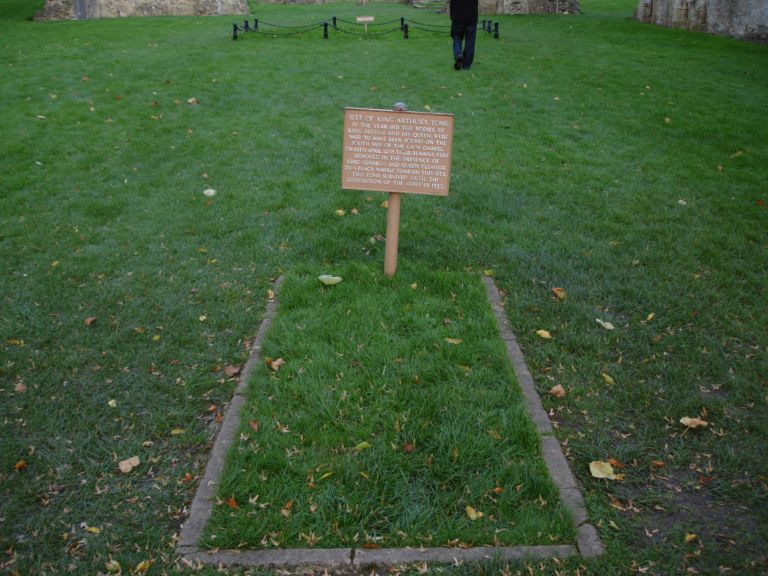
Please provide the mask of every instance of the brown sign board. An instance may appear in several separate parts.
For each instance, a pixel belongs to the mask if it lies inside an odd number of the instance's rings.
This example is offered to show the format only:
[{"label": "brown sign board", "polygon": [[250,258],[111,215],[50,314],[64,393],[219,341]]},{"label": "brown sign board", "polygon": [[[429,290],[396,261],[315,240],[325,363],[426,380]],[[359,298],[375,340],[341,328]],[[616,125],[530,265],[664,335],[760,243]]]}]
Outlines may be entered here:
[{"label": "brown sign board", "polygon": [[345,108],[342,165],[342,189],[437,195],[447,195],[449,190],[454,116],[450,114],[427,113],[357,108]]}]

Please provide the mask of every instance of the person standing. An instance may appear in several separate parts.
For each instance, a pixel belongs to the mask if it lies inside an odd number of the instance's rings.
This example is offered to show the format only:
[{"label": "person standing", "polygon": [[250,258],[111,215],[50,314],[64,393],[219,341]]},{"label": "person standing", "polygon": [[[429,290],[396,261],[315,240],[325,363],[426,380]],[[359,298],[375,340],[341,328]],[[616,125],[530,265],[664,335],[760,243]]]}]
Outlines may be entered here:
[{"label": "person standing", "polygon": [[451,35],[453,43],[454,69],[458,70],[465,69],[470,69],[474,58],[475,45],[478,17],[478,0],[450,0]]}]

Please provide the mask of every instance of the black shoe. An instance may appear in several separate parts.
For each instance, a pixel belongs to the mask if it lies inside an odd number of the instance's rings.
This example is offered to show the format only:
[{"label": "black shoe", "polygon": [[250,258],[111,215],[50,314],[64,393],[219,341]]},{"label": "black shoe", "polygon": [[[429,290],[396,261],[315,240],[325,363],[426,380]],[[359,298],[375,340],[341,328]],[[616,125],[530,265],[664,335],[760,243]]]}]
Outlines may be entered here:
[{"label": "black shoe", "polygon": [[454,69],[457,70],[461,70],[462,68],[462,59],[461,57],[457,57],[455,60],[454,65]]}]

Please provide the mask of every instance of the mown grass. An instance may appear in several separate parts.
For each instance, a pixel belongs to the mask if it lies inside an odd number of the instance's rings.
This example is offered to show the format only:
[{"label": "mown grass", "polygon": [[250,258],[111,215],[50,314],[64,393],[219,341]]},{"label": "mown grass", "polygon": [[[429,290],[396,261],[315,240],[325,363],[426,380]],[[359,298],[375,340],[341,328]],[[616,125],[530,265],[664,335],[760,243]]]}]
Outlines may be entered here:
[{"label": "mown grass", "polygon": [[569,512],[561,503],[540,454],[537,433],[528,417],[479,277],[465,273],[433,272],[409,265],[394,281],[382,275],[380,268],[355,264],[333,267],[344,279],[341,284],[324,288],[312,271],[290,275],[281,286],[279,313],[262,348],[265,361],[278,362],[274,369],[264,363],[250,380],[248,400],[240,429],[218,488],[219,505],[207,527],[203,544],[216,548],[489,545],[495,544],[532,545],[573,542],[575,531]]},{"label": "mown grass", "polygon": [[[155,573],[174,572],[173,540],[206,458],[215,418],[234,390],[222,367],[242,362],[262,312],[270,280],[283,271],[353,264],[375,267],[383,260],[384,211],[377,208],[383,196],[339,190],[341,107],[388,107],[397,101],[456,114],[452,192],[447,198],[404,198],[400,245],[401,264],[454,272],[492,269],[506,297],[506,309],[543,396],[557,382],[567,390],[564,400],[546,400],[608,552],[600,561],[545,565],[542,570],[605,574],[642,570],[658,574],[765,570],[766,470],[766,196],[768,73],[766,46],[638,24],[630,19],[633,2],[584,1],[581,17],[502,17],[499,41],[481,35],[472,73],[453,72],[448,41],[431,35],[360,40],[344,37],[230,38],[232,18],[169,18],[51,23],[27,21],[37,4],[3,1],[1,5],[0,235],[2,311],[0,318],[0,542],[5,570],[28,574],[102,571],[111,556],[127,571],[150,559]],[[255,6],[254,15],[285,23],[358,13],[352,4],[299,7]],[[611,457],[623,463],[624,482],[597,481],[589,476],[588,461]],[[684,431],[678,418],[699,415],[711,423],[707,431]],[[400,5],[367,6],[380,18],[400,15]],[[117,462],[136,454],[143,464],[126,476]],[[566,301],[552,302],[550,288],[565,288]],[[335,210],[354,206],[361,214],[337,218]],[[615,331],[601,329],[595,318],[614,323]],[[553,340],[538,339],[537,329],[550,330]],[[211,200],[201,193],[209,186],[219,192]]]}]

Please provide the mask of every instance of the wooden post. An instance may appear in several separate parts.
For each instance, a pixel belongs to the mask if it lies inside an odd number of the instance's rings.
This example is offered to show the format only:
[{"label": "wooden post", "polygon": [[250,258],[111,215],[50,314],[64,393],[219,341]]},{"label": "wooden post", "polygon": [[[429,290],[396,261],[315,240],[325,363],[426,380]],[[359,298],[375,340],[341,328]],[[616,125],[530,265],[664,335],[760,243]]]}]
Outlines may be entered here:
[{"label": "wooden post", "polygon": [[388,277],[392,277],[396,274],[399,232],[400,212],[400,193],[394,192],[389,192],[386,233],[385,251],[384,272]]}]

